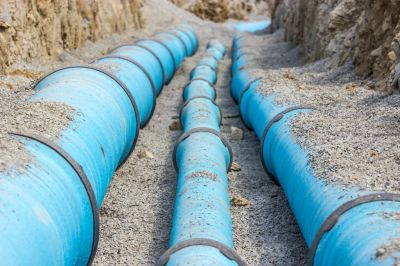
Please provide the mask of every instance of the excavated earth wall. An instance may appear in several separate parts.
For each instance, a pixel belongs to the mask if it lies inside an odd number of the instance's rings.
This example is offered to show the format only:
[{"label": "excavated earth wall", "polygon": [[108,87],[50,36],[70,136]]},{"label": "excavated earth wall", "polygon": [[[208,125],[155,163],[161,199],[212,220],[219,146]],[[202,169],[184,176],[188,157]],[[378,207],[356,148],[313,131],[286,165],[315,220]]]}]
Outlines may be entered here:
[{"label": "excavated earth wall", "polygon": [[349,60],[356,66],[356,72],[363,77],[371,77],[377,79],[379,86],[391,90],[399,89],[398,81],[400,74],[400,65],[398,66],[400,54],[400,1],[394,0],[277,0],[272,9],[273,29],[285,28],[285,39],[295,44],[303,43],[308,60],[312,61],[326,57],[334,57],[337,65],[342,65]]},{"label": "excavated earth wall", "polygon": [[175,4],[193,13],[197,16],[203,19],[207,19],[216,22],[224,22],[230,18],[243,20],[244,19],[248,19],[248,15],[251,14],[269,16],[270,14],[270,8],[272,0],[170,0]]},{"label": "excavated earth wall", "polygon": [[7,66],[19,61],[27,62],[34,58],[60,55],[66,49],[74,49],[79,47],[87,40],[94,41],[111,33],[120,32],[132,27],[141,28],[143,21],[141,12],[142,0],[27,0],[0,0],[0,70],[4,72]]}]

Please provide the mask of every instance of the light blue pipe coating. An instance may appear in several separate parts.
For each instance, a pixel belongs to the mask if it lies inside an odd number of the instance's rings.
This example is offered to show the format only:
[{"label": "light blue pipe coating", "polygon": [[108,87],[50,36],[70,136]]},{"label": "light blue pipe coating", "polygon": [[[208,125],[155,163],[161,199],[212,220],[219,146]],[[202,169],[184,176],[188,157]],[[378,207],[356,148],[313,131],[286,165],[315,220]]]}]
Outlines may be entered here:
[{"label": "light blue pipe coating", "polygon": [[[316,176],[308,160],[309,156],[308,152],[299,146],[292,132],[290,121],[300,113],[312,112],[306,108],[289,112],[279,121],[273,124],[269,130],[263,145],[263,160],[268,170],[278,181],[285,193],[308,246],[310,246],[319,228],[329,215],[345,202],[363,195],[378,193],[355,187],[347,187],[327,182]],[[396,256],[400,255],[398,251],[381,258],[376,257],[377,249],[389,243],[392,239],[400,239],[400,221],[388,217],[392,214],[399,213],[400,203],[392,201],[378,201],[362,204],[351,209],[344,213],[336,224],[330,231],[326,232],[319,243],[314,260],[314,265],[394,265]],[[246,124],[255,131],[257,137],[261,138],[264,130],[268,123],[276,114],[290,106],[277,105],[274,95],[264,95],[257,90],[258,82],[255,82],[243,95],[240,104],[242,117]],[[237,102],[242,91],[253,78],[246,70],[236,71],[231,84],[231,95]]]},{"label": "light blue pipe coating", "polygon": [[191,36],[186,33],[187,32],[182,29],[173,29],[168,32],[170,32],[177,35],[183,41],[185,45],[184,45],[187,50],[187,55],[185,56],[190,56],[194,54],[197,45],[194,43],[193,42]]},{"label": "light blue pipe coating", "polygon": [[271,25],[271,20],[267,19],[269,20],[265,20],[246,22],[240,22],[235,24],[234,26],[237,31],[242,32],[249,32],[253,33],[255,32],[264,30]]},{"label": "light blue pipe coating", "polygon": [[209,81],[213,84],[215,84],[217,80],[217,75],[216,71],[211,68],[210,66],[206,65],[198,65],[191,71],[190,75],[190,79],[198,78],[202,78],[207,80]]},{"label": "light blue pipe coating", "polygon": [[215,100],[217,95],[216,96],[215,90],[210,84],[202,80],[193,80],[186,85],[183,92],[183,100],[186,101],[191,98],[201,96],[205,96]]},{"label": "light blue pipe coating", "polygon": [[202,58],[198,61],[198,65],[206,64],[209,65],[215,69],[217,69],[218,62],[219,61],[215,59],[215,58],[211,56],[207,56]]},{"label": "light blue pipe coating", "polygon": [[126,45],[118,48],[112,51],[111,56],[118,56],[125,57],[132,60],[140,64],[144,68],[145,68],[147,72],[151,78],[155,86],[156,91],[158,96],[161,91],[164,85],[163,82],[163,78],[160,74],[162,71],[161,67],[156,58],[148,51],[140,47],[133,45]]},{"label": "light blue pipe coating", "polygon": [[[176,152],[176,161],[179,171],[175,205],[173,217],[173,223],[169,243],[171,247],[183,241],[195,238],[206,238],[218,241],[233,249],[232,227],[229,207],[228,182],[227,171],[231,158],[228,149],[216,135],[205,132],[195,132],[178,144]],[[214,98],[214,91],[205,81],[195,80],[185,88],[183,97],[187,103],[181,113],[181,121],[185,132],[201,127],[205,127],[219,131],[220,113],[218,108],[210,99],[200,98],[193,98],[200,96]],[[182,248],[171,256],[167,265],[237,265],[223,255],[216,248],[200,245]]]},{"label": "light blue pipe coating", "polygon": [[[137,105],[140,119],[140,125],[143,126],[148,122],[150,118],[155,104],[154,101],[155,97],[151,88],[151,83],[142,70],[135,65],[126,60],[118,58],[102,58],[93,63],[95,65],[103,69],[107,69],[120,79],[130,90],[134,98]],[[158,71],[158,76],[160,76],[160,71]]]},{"label": "light blue pipe coating", "polygon": [[172,34],[166,33],[157,33],[153,38],[157,40],[161,41],[173,52],[174,50],[173,55],[175,59],[175,71],[177,70],[183,61],[186,56],[186,52],[185,47],[181,39],[180,39]]},{"label": "light blue pipe coating", "polygon": [[[222,59],[223,57],[224,50],[218,46],[219,47],[218,49],[213,47],[214,46],[210,46],[206,51],[205,55],[198,63],[195,68],[191,71],[190,76],[190,80],[198,78],[208,80],[211,84],[215,84],[217,80],[217,65],[218,61]],[[219,45],[221,45],[220,42]]]},{"label": "light blue pipe coating", "polygon": [[[1,265],[84,265],[91,262],[92,247],[98,244],[93,242],[95,229],[91,204],[85,188],[75,169],[56,151],[36,140],[26,137],[17,137],[24,145],[32,160],[28,165],[14,169],[10,166],[9,170],[0,172],[0,229],[2,233],[0,240],[0,249]],[[136,117],[142,122],[149,118],[153,98],[149,80],[137,67],[125,60],[116,58],[103,58],[88,66],[73,66],[56,70],[47,75],[35,85],[36,93],[28,101],[33,102],[56,102],[69,106],[75,110],[70,122],[58,136],[47,136],[78,164],[87,177],[93,190],[97,208],[101,205],[114,173],[129,155],[134,146],[139,127]],[[146,69],[153,71],[154,83],[158,84],[162,77],[161,70],[150,56],[139,49],[133,49],[134,57],[125,51],[123,55],[141,62]],[[169,60],[165,51],[151,41],[145,44],[153,48],[167,68]],[[138,114],[136,113],[131,100],[120,84],[124,84],[136,103]],[[105,73],[101,72],[102,68],[119,79],[120,83]],[[177,51],[174,47],[173,53],[182,54],[183,50]],[[100,71],[92,68],[97,67]]]},{"label": "light blue pipe coating", "polygon": [[185,32],[190,38],[192,42],[192,46],[194,47],[192,55],[196,53],[198,49],[199,45],[199,39],[196,34],[194,30],[191,26],[187,25],[181,25],[177,27],[174,28],[177,30]]},{"label": "light blue pipe coating", "polygon": [[209,41],[206,47],[206,49],[211,49],[212,52],[212,49],[211,48],[219,50],[220,54],[221,52],[224,56],[226,51],[225,48],[222,43],[218,42],[220,41],[216,39],[213,39]]},{"label": "light blue pipe coating", "polygon": [[150,39],[146,39],[144,40],[140,40],[135,43],[136,45],[140,45],[146,47],[146,48],[151,50],[153,53],[157,54],[159,58],[163,65],[165,77],[166,84],[168,84],[172,79],[174,75],[175,71],[175,63],[173,54],[171,54],[169,48],[165,46],[162,42]]},{"label": "light blue pipe coating", "polygon": [[218,48],[214,47],[211,47],[207,49],[204,55],[207,56],[213,56],[216,60],[220,61],[219,60],[223,59],[224,55],[224,51],[221,51],[219,47]]}]

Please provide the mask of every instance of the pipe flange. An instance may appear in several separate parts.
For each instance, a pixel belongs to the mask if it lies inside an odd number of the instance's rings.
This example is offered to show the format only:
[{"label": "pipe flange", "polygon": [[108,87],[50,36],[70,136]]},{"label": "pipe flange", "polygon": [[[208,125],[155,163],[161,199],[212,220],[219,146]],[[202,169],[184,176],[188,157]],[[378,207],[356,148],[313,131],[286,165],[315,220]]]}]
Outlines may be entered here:
[{"label": "pipe flange", "polygon": [[234,61],[235,61],[239,60],[242,56],[249,55],[254,55],[254,53],[252,52],[245,52],[247,51],[243,52],[236,56],[233,60]]},{"label": "pipe flange", "polygon": [[186,84],[185,83],[185,87],[191,83],[192,82],[198,80],[205,81],[203,82],[209,83],[207,84],[214,88],[214,84],[207,79],[202,77],[196,77],[192,79]]},{"label": "pipe flange", "polygon": [[175,145],[173,151],[173,164],[176,171],[177,172],[179,172],[179,170],[176,159],[176,154],[178,147],[181,142],[185,140],[193,134],[198,132],[209,133],[213,134],[219,138],[224,145],[228,150],[230,156],[230,160],[227,168],[227,172],[229,172],[233,161],[233,152],[231,147],[228,141],[224,138],[220,132],[210,128],[202,127],[197,127],[199,128],[194,128],[186,132],[180,136]]},{"label": "pipe flange", "polygon": [[167,32],[162,32],[155,34],[157,35],[162,34],[166,34],[176,37],[182,44],[185,50],[185,55],[186,57],[189,56],[189,50],[186,44],[180,35],[175,32],[171,31],[165,31]]},{"label": "pipe flange", "polygon": [[381,201],[395,201],[400,202],[400,194],[382,192],[384,193],[378,193],[366,195],[361,196],[346,202],[341,205],[332,212],[325,220],[319,228],[317,232],[309,249],[307,256],[307,266],[314,266],[314,260],[318,246],[321,240],[325,233],[330,231],[337,223],[342,215],[353,208],[360,205],[367,203]]},{"label": "pipe flange", "polygon": [[247,263],[230,247],[218,241],[206,238],[194,238],[182,241],[176,244],[163,253],[163,254],[157,262],[155,266],[165,266],[168,262],[171,256],[177,252],[185,248],[193,246],[206,246],[215,248],[223,255],[230,260],[235,262],[239,266],[247,266]]},{"label": "pipe flange", "polygon": [[145,75],[149,81],[150,82],[153,96],[153,102],[151,111],[149,117],[141,126],[141,128],[143,128],[147,125],[154,113],[156,102],[157,93],[155,84],[149,73],[140,63],[135,60],[128,57],[115,55],[109,55],[96,59],[94,62],[104,59],[110,58],[110,59],[114,58],[124,60],[129,62],[133,64],[139,68]]},{"label": "pipe flange", "polygon": [[[175,29],[171,29],[177,31],[183,34],[188,37],[191,43],[193,50],[195,49],[196,45],[196,44],[193,40],[193,39],[187,32],[180,28],[173,28]],[[194,53],[190,55],[189,54],[186,56],[192,56]]]},{"label": "pipe flange", "polygon": [[218,73],[217,69],[212,66],[212,65],[205,63],[199,63],[201,64],[197,64],[192,70],[191,69],[190,76],[192,76],[194,71],[199,67],[204,66],[209,68],[218,75]]},{"label": "pipe flange", "polygon": [[[245,93],[246,92],[247,92],[254,83],[262,79],[260,78],[256,78],[248,82],[248,83],[242,91],[237,102],[239,106],[239,109],[240,117],[243,123],[248,130],[251,131],[253,130],[247,123],[244,119],[242,113],[241,109],[241,105],[242,99]],[[232,94],[232,91],[231,92]]]},{"label": "pipe flange", "polygon": [[241,92],[239,96],[239,99],[238,102],[240,106],[242,99],[244,95],[251,87],[254,83],[261,80],[263,78],[258,77],[258,78],[253,79],[250,81],[248,83]]},{"label": "pipe flange", "polygon": [[183,98],[185,91],[185,90],[192,82],[197,81],[201,81],[205,82],[213,89],[214,93],[214,100],[216,100],[217,96],[217,92],[214,86],[214,84],[213,84],[208,80],[204,78],[200,77],[195,77],[197,78],[192,79],[187,83],[185,84],[183,88],[185,89],[183,89],[182,98]]},{"label": "pipe flange", "polygon": [[92,242],[91,253],[87,265],[91,265],[94,259],[96,253],[99,240],[99,216],[98,207],[95,194],[92,186],[87,176],[83,170],[82,166],[77,163],[65,150],[58,145],[46,138],[36,133],[32,132],[9,132],[10,135],[18,136],[23,137],[34,140],[46,146],[54,151],[62,157],[74,170],[79,177],[85,189],[88,196],[90,202],[93,220],[93,238]]},{"label": "pipe flange", "polygon": [[171,81],[173,76],[174,76],[176,72],[179,67],[178,65],[177,67],[177,63],[176,61],[173,53],[169,47],[163,42],[161,40],[155,39],[142,39],[139,41],[152,41],[157,43],[164,47],[167,51],[171,58],[173,62],[174,67],[173,72],[171,78],[166,84],[168,85],[170,81]]},{"label": "pipe flange", "polygon": [[185,108],[192,100],[201,99],[206,99],[208,100],[218,108],[220,116],[219,119],[219,124],[220,126],[222,122],[222,118],[223,116],[222,111],[218,104],[215,101],[215,100],[207,96],[197,96],[193,97],[184,102],[184,103],[179,114],[179,120],[183,128],[182,119],[182,114]]},{"label": "pipe flange", "polygon": [[217,50],[223,54],[223,56],[224,58],[226,54],[226,50],[223,44],[221,43],[220,43],[224,50],[222,51],[215,46],[214,46],[208,42],[206,46],[206,49],[213,48],[217,49]]},{"label": "pipe flange", "polygon": [[67,69],[74,68],[85,68],[94,70],[99,72],[111,78],[112,79],[123,89],[130,101],[134,110],[136,123],[135,135],[135,139],[134,139],[130,150],[126,157],[119,163],[118,169],[123,165],[132,153],[133,151],[139,135],[140,119],[139,115],[139,111],[135,100],[129,89],[127,87],[122,81],[113,74],[101,68],[91,65],[71,65],[73,66],[62,67],[49,72],[44,75],[38,79],[35,83],[32,88],[35,89],[38,84],[46,78],[54,73]]},{"label": "pipe flange", "polygon": [[200,39],[199,40],[198,36],[194,30],[189,26],[184,25],[180,25],[179,28],[182,28],[187,30],[194,34],[196,41],[195,49],[194,53],[196,53],[199,47],[199,43],[198,43]]},{"label": "pipe flange", "polygon": [[215,60],[217,61],[215,62],[219,62],[221,60],[219,59],[212,53],[208,53],[206,52],[210,50],[208,49],[214,49],[218,51],[219,53],[219,50],[215,48],[211,48],[207,49],[205,54],[204,55],[205,57],[209,56],[213,58]]},{"label": "pipe flange", "polygon": [[[156,53],[149,48],[143,45],[139,44],[135,43],[137,44],[126,44],[118,46],[115,48],[110,52],[111,54],[115,52],[118,48],[131,46],[136,47],[138,47],[145,50],[153,55],[157,61],[160,66],[160,68],[162,72],[162,82],[163,86],[165,84],[166,76],[164,67],[161,61],[161,60]],[[160,91],[157,96],[160,94],[161,90]]]},{"label": "pipe flange", "polygon": [[273,117],[266,126],[260,139],[260,156],[263,168],[267,173],[268,175],[278,187],[280,185],[276,178],[272,175],[268,169],[266,164],[264,161],[264,153],[263,148],[266,137],[270,129],[275,123],[280,121],[287,114],[292,111],[299,110],[303,110],[301,109],[307,110],[312,109],[310,110],[315,110],[316,108],[312,106],[306,105],[301,105],[297,106],[293,106],[286,109],[280,112]]}]

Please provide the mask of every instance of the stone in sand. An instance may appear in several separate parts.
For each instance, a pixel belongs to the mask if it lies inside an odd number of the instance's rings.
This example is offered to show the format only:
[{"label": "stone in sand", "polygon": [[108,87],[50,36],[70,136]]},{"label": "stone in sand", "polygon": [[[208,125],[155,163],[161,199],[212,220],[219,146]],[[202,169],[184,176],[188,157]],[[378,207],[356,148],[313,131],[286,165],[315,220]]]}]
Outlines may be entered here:
[{"label": "stone in sand", "polygon": [[153,159],[154,157],[154,155],[150,152],[146,150],[140,150],[138,153],[138,157],[141,159]]},{"label": "stone in sand", "polygon": [[176,120],[172,122],[169,126],[169,130],[174,131],[179,131],[183,129],[181,124],[180,121]]},{"label": "stone in sand", "polygon": [[246,206],[250,205],[251,202],[247,199],[241,196],[237,195],[238,196],[233,196],[231,199],[231,205],[234,206],[238,206],[243,207],[241,206]]},{"label": "stone in sand", "polygon": [[232,126],[230,128],[230,138],[234,140],[242,140],[244,136],[243,135],[243,130],[239,128]]},{"label": "stone in sand", "polygon": [[233,162],[231,166],[231,169],[229,170],[236,172],[241,171],[241,167],[240,166],[237,162]]}]

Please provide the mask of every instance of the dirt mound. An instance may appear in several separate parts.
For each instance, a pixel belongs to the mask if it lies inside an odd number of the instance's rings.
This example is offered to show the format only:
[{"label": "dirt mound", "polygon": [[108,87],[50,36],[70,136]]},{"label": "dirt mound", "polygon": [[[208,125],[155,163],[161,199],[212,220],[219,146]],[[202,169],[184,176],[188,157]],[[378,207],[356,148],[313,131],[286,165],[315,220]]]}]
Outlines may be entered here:
[{"label": "dirt mound", "polygon": [[0,68],[3,72],[6,67],[19,60],[28,61],[33,58],[57,55],[61,54],[64,49],[74,49],[81,46],[87,40],[95,40],[108,34],[116,32],[121,32],[131,27],[138,28],[142,26],[143,22],[141,11],[142,0],[104,0],[100,1],[92,0],[73,0],[65,1],[59,0],[53,1],[49,0],[41,1],[27,1],[7,0],[1,2],[0,21]]},{"label": "dirt mound", "polygon": [[186,9],[201,18],[211,20],[217,22],[223,22],[230,18],[239,19],[247,19],[249,14],[256,14],[269,15],[269,5],[272,0],[170,0],[175,4]]},{"label": "dirt mound", "polygon": [[384,81],[388,81],[388,89],[399,89],[397,80],[400,75],[395,70],[400,54],[400,2],[388,0],[340,0],[336,1],[324,0],[318,2],[305,0],[277,0],[273,8],[273,28],[285,27],[286,33],[286,40],[299,44],[304,43],[305,50],[309,60],[315,60],[325,57],[335,57],[337,64],[341,65],[350,59],[356,67],[357,74],[367,77],[372,77],[382,81],[380,85],[385,85]]}]

